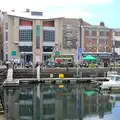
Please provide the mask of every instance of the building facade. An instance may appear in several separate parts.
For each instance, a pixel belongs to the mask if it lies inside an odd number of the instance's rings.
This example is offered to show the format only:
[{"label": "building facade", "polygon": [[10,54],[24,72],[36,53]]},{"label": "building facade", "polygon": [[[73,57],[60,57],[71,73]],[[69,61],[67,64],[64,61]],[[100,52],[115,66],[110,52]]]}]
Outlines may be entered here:
[{"label": "building facade", "polygon": [[94,25],[90,26],[86,26],[82,27],[82,39],[83,43],[82,44],[82,48],[84,48],[83,51],[83,56],[85,56],[89,54],[96,56],[104,57],[109,58],[112,54],[112,29],[110,29],[103,25],[105,24],[101,22],[100,25],[96,26]]},{"label": "building facade", "polygon": [[3,45],[4,37],[3,33],[4,21],[4,17],[2,12],[0,12],[0,60],[3,60],[3,54],[4,50],[3,52],[3,47],[4,43]]},{"label": "building facade", "polygon": [[42,62],[46,61],[55,55],[55,50],[60,51],[60,56],[67,56],[72,57],[76,62],[77,58],[77,49],[78,47],[82,48],[82,54],[83,56],[91,54],[95,55],[104,56],[110,56],[112,53],[111,49],[112,43],[112,30],[104,26],[104,23],[101,23],[101,25],[97,26],[90,25],[90,24],[81,19],[66,18],[60,17],[62,18],[46,18],[40,15],[43,15],[41,14],[37,14],[40,12],[32,12],[28,11],[20,14],[21,13],[15,13],[17,12],[13,11],[12,12],[4,14],[4,44],[4,60],[7,59],[9,60],[14,59],[20,59],[26,62],[31,61],[35,63],[36,61]]},{"label": "building facade", "polygon": [[26,12],[21,15],[17,14],[18,15],[17,17],[15,12],[10,12],[12,13],[7,13],[4,15],[5,17],[4,23],[5,27],[5,36],[4,43],[6,44],[4,48],[5,53],[4,55],[4,59],[9,59],[7,60],[16,59],[20,59],[26,62],[28,61],[32,61],[34,62],[39,61],[41,62],[47,59],[51,56],[54,45],[55,47],[55,42],[58,42],[59,44],[59,39],[61,40],[59,33],[60,35],[59,24],[60,26],[59,20],[60,22],[59,18],[49,19],[47,19],[41,16],[37,16],[31,15],[31,12],[26,13]]},{"label": "building facade", "polygon": [[114,52],[118,55],[120,55],[120,29],[113,29],[113,52]]}]

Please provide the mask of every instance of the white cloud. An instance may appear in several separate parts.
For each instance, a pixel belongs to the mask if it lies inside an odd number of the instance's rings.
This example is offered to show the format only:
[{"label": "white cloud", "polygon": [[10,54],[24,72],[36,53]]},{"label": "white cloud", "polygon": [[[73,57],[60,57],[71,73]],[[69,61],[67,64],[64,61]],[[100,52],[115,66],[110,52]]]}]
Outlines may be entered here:
[{"label": "white cloud", "polygon": [[[59,17],[63,16],[62,17],[72,18],[71,17],[75,18],[88,17],[93,17],[94,15],[92,13],[80,10],[79,8],[63,8],[63,9],[52,12],[51,10],[50,12],[48,11],[44,12],[45,15],[49,15],[51,17],[55,16]],[[51,15],[51,13],[52,13],[52,14]]]},{"label": "white cloud", "polygon": [[103,4],[110,3],[113,1],[111,0],[0,0],[0,8],[2,9],[6,9],[8,10],[13,9],[22,10],[28,8],[33,9],[37,9],[41,10],[46,9],[49,7],[56,6],[66,6],[73,5],[71,6],[85,4],[91,5],[89,4]]},{"label": "white cloud", "polygon": [[[111,0],[0,0],[0,9],[2,10],[6,10],[8,11],[13,9],[18,11],[22,11],[26,9],[27,8],[31,9],[32,10],[36,10],[43,11],[44,15],[47,16],[53,16],[51,17],[55,16],[70,17],[80,18],[81,17],[91,17],[95,16],[91,13],[87,11],[83,11],[81,7],[82,5],[82,7],[87,5],[100,4],[105,4],[110,3],[113,1]],[[76,8],[76,5],[80,7],[78,8]]]}]

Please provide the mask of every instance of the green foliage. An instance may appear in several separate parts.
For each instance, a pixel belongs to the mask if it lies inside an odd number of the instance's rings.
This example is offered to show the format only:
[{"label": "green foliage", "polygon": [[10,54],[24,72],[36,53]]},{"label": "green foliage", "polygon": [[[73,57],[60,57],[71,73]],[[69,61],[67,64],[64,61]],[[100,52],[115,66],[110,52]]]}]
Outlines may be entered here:
[{"label": "green foliage", "polygon": [[110,66],[112,67],[120,67],[120,64],[115,64],[115,66],[113,65]]}]

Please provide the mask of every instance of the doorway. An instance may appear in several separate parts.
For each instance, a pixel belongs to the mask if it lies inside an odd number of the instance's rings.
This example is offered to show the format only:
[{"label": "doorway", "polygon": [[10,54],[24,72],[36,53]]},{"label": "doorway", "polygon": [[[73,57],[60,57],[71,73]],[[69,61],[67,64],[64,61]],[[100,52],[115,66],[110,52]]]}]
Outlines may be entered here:
[{"label": "doorway", "polygon": [[25,54],[21,54],[20,57],[21,60],[25,62],[23,63],[30,62],[31,61],[32,63],[33,59],[33,55],[32,54],[28,54],[24,53]]},{"label": "doorway", "polygon": [[51,55],[49,54],[45,55],[43,55],[44,62],[48,61],[51,57]]}]

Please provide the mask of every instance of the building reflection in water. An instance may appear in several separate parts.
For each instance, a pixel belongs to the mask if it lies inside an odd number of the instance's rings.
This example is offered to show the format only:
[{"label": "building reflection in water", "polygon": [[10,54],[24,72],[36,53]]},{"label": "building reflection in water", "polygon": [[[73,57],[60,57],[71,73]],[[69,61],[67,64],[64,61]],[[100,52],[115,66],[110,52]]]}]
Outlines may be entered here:
[{"label": "building reflection in water", "polygon": [[92,95],[87,95],[83,90],[81,85],[73,85],[67,84],[63,86],[64,85],[50,85],[42,84],[41,83],[39,91],[38,89],[38,85],[32,85],[13,88],[12,87],[4,89],[5,110],[5,117],[14,120],[55,120],[74,119],[78,119],[82,120],[82,118],[89,116],[99,116],[99,118],[103,118],[105,114],[112,112],[112,103],[109,102],[111,96],[107,95],[101,95],[97,93],[96,93]]}]

